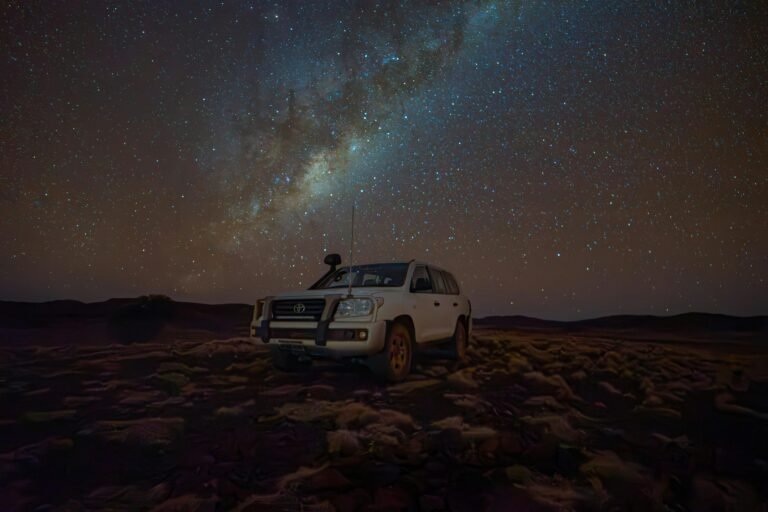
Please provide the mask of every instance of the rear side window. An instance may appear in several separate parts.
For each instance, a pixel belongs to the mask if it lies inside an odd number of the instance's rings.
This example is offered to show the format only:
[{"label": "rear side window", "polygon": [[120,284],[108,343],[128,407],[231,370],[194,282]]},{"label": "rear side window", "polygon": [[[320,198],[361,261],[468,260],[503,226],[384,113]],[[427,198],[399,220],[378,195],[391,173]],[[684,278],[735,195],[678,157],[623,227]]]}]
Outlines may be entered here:
[{"label": "rear side window", "polygon": [[442,294],[446,293],[446,287],[442,276],[442,272],[438,270],[434,269],[430,269],[430,273],[432,277],[433,281],[433,285],[434,293]]},{"label": "rear side window", "polygon": [[417,266],[414,270],[410,288],[411,292],[422,293],[432,293],[432,282],[429,274],[424,266]]},{"label": "rear side window", "polygon": [[458,285],[454,277],[450,273],[446,272],[444,274],[445,281],[450,294],[454,295],[458,295],[460,293],[459,290]]}]

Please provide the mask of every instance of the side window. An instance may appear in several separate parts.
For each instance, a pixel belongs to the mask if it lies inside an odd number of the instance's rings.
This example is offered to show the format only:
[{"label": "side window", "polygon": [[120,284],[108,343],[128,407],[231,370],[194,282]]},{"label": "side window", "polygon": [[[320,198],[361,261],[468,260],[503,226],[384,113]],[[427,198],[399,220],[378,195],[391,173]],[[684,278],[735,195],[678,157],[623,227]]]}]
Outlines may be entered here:
[{"label": "side window", "polygon": [[429,273],[427,271],[425,266],[417,266],[414,270],[410,288],[411,292],[420,293],[432,293],[432,284]]},{"label": "side window", "polygon": [[449,294],[453,294],[449,277],[448,273],[444,271],[440,272],[444,285],[444,293]]},{"label": "side window", "polygon": [[434,269],[430,269],[430,275],[432,276],[434,293],[442,294],[446,293],[446,287],[442,276],[442,272],[438,270]]},{"label": "side window", "polygon": [[460,293],[457,282],[454,277],[450,273],[446,272],[445,275],[446,282],[450,291],[449,292],[450,294],[457,295]]}]

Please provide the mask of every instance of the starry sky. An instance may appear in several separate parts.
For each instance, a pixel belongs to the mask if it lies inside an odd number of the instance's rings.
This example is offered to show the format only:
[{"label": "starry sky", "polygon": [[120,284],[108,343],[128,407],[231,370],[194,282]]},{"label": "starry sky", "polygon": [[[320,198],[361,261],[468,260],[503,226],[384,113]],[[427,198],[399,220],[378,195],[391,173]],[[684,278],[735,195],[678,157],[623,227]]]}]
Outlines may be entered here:
[{"label": "starry sky", "polygon": [[352,204],[356,204],[355,262],[427,260],[454,272],[478,315],[521,314],[561,320],[625,313],[662,314],[702,311],[747,315],[768,313],[768,46],[765,2],[551,2],[350,0],[341,2],[9,2],[0,7],[0,298],[35,301],[68,298],[91,301],[153,293],[202,302],[246,302],[287,289],[307,287],[324,272],[323,254],[338,251],[347,262]]}]

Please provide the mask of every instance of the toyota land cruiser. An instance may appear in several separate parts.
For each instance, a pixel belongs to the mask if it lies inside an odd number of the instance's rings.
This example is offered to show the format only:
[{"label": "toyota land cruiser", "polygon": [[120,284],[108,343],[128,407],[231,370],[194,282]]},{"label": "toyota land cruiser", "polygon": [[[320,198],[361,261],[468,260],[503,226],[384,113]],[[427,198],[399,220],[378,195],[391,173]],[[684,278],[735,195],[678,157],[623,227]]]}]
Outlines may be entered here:
[{"label": "toyota land cruiser", "polygon": [[307,290],[281,294],[264,298],[255,305],[250,333],[255,342],[270,344],[273,363],[276,368],[289,371],[314,358],[351,358],[365,361],[375,374],[390,381],[400,381],[410,373],[416,347],[435,344],[447,344],[449,357],[460,360],[465,358],[472,325],[470,301],[461,292],[456,280],[449,272],[430,264],[416,261],[342,266],[339,254],[331,254],[324,259],[330,270]]}]

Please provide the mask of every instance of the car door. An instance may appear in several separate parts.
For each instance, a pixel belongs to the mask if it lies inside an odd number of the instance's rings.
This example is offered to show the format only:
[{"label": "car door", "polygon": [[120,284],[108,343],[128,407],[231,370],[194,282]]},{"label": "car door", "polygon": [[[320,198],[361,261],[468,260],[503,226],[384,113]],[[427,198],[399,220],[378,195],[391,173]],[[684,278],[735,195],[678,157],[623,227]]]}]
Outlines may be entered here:
[{"label": "car door", "polygon": [[410,285],[410,291],[414,306],[414,312],[413,316],[416,338],[419,343],[436,340],[440,338],[440,326],[441,320],[439,306],[435,306],[437,296],[434,292],[432,279],[425,265],[416,265],[412,277]]},{"label": "car door", "polygon": [[429,266],[429,272],[432,279],[433,289],[433,305],[435,308],[435,317],[438,324],[436,328],[436,334],[438,339],[445,339],[451,337],[454,331],[456,318],[454,314],[451,297],[449,294],[449,284],[445,278],[443,271]]}]

